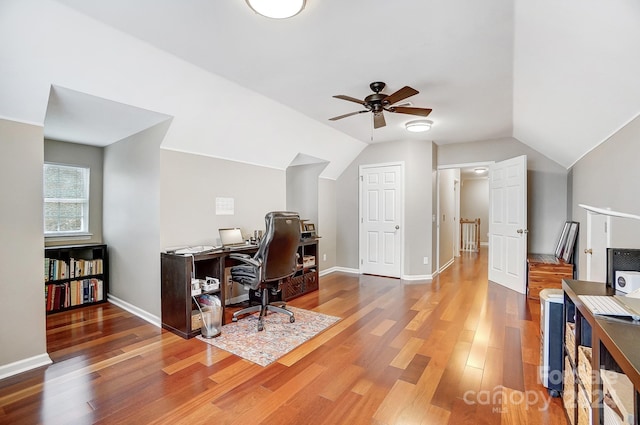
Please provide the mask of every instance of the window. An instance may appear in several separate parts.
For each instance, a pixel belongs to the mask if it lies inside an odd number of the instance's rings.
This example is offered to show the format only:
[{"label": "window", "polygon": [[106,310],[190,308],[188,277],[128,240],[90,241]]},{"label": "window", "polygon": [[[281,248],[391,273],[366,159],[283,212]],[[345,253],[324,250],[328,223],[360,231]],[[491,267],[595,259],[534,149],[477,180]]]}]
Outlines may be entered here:
[{"label": "window", "polygon": [[45,236],[60,236],[84,234],[88,234],[89,194],[89,188],[90,168],[55,164],[44,164],[44,230]]}]

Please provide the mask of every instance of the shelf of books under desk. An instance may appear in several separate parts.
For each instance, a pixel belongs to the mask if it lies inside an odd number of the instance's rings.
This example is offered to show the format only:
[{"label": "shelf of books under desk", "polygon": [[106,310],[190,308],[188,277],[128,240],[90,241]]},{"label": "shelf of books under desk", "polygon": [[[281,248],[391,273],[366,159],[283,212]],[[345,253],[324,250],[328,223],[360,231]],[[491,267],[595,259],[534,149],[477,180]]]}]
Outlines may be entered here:
[{"label": "shelf of books under desk", "polygon": [[89,244],[87,245],[76,245],[45,247],[44,271],[45,289],[45,307],[47,314],[58,312],[97,303],[106,302],[108,290],[108,258],[106,244]]}]

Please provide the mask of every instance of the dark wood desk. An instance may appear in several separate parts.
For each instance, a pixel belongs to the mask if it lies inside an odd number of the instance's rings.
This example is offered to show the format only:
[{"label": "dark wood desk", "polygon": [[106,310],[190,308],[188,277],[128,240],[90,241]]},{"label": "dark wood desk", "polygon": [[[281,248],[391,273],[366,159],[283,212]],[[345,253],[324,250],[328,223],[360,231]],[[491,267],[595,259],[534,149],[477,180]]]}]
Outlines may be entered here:
[{"label": "dark wood desk", "polygon": [[[220,296],[223,309],[222,317],[224,322],[224,313],[226,296],[225,269],[234,263],[229,257],[230,253],[241,253],[254,254],[257,248],[252,248],[229,251],[221,250],[191,255],[178,255],[171,253],[161,253],[161,315],[162,327],[184,338],[191,338],[200,334],[200,328],[192,325],[192,316],[197,309],[191,295],[191,281],[192,273],[195,278],[203,280],[207,277],[214,277],[220,280],[220,289],[206,293]],[[282,294],[285,301],[318,289],[318,263],[318,238],[302,240],[298,246],[299,262],[298,270],[294,276],[282,284]]]},{"label": "dark wood desk", "polygon": [[[564,337],[565,363],[570,369],[565,369],[565,385],[563,396],[568,416],[576,424],[590,415],[593,425],[604,424],[603,385],[600,370],[606,370],[622,374],[631,382],[629,389],[634,394],[627,394],[633,401],[628,413],[633,414],[635,419],[632,423],[639,424],[638,415],[640,408],[638,392],[640,388],[640,324],[629,321],[609,318],[593,315],[580,299],[578,295],[601,295],[612,296],[616,291],[602,283],[564,279],[563,288],[565,294],[564,315],[567,330]],[[591,363],[586,365],[585,357],[580,355],[581,348],[585,352],[585,347],[591,347]],[[579,403],[579,391],[583,391],[589,398],[586,406]],[[571,388],[567,386],[567,373],[571,373],[574,377]],[[569,399],[573,399],[573,405],[566,405]],[[576,342],[572,345],[568,342],[572,339]]]}]

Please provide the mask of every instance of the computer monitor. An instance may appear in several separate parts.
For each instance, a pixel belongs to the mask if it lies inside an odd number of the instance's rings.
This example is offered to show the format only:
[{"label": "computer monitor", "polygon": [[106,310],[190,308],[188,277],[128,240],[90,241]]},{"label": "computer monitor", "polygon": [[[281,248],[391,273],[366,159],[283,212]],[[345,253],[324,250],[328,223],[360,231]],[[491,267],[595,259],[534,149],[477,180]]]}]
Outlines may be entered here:
[{"label": "computer monitor", "polygon": [[242,244],[244,244],[244,242],[240,228],[222,228],[218,230],[222,246],[232,246]]}]

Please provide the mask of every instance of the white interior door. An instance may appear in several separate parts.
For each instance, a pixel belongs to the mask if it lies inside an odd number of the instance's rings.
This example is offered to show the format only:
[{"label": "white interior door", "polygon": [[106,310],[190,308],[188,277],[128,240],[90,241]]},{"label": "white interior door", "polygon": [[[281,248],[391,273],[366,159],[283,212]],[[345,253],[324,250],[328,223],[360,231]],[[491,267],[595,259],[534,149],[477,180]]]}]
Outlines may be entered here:
[{"label": "white interior door", "polygon": [[488,274],[490,280],[523,294],[526,292],[527,222],[527,177],[526,156],[521,156],[492,164],[490,168],[489,183],[490,192],[489,197],[489,261]]},{"label": "white interior door", "polygon": [[606,282],[607,277],[606,262],[606,250],[610,245],[611,216],[599,214],[587,211],[587,248],[585,249],[586,257],[586,280],[598,282]]},{"label": "white interior door", "polygon": [[360,272],[392,277],[401,277],[401,270],[403,231],[402,215],[403,195],[403,164],[398,164],[382,165],[360,166],[360,239],[359,243],[360,257]]}]

